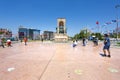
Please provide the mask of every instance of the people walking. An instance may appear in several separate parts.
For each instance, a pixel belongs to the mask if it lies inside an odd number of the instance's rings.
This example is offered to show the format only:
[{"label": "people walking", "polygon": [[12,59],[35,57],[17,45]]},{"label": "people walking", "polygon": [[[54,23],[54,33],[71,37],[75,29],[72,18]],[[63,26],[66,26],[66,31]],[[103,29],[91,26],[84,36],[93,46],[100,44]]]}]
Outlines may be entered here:
[{"label": "people walking", "polygon": [[[104,51],[104,56],[106,56],[111,57],[110,50],[110,40],[108,36],[108,34],[103,35],[105,36],[104,42],[103,53]],[[108,52],[108,55],[106,55],[106,52]]]},{"label": "people walking", "polygon": [[86,40],[87,39],[83,38],[83,46],[86,46]]},{"label": "people walking", "polygon": [[76,47],[77,45],[77,40],[73,41],[73,47]]},{"label": "people walking", "polygon": [[43,43],[43,38],[41,40]]},{"label": "people walking", "polygon": [[94,46],[98,46],[98,38],[94,37],[93,40]]},{"label": "people walking", "polygon": [[96,38],[96,44],[98,47],[98,38]]},{"label": "people walking", "polygon": [[11,40],[9,38],[7,41],[7,45],[8,47],[12,47],[11,42]]},{"label": "people walking", "polygon": [[2,39],[0,39],[0,47],[1,45],[4,49],[5,48],[4,45],[4,40]]},{"label": "people walking", "polygon": [[27,37],[24,37],[24,42],[26,46],[27,44]]}]

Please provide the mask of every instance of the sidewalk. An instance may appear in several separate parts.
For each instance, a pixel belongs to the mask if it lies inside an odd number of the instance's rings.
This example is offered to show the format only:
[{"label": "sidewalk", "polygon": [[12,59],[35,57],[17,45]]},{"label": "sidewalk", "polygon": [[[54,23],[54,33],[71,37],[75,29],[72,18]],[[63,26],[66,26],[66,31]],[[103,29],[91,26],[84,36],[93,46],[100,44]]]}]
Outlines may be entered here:
[{"label": "sidewalk", "polygon": [[105,57],[103,57],[99,54],[103,53],[102,48],[103,45],[101,43],[99,46],[95,47],[94,48],[92,42],[88,43],[88,45],[84,47],[81,41],[74,49],[71,45],[73,44],[67,43],[55,43],[29,42],[27,46],[24,45],[24,43],[19,43],[13,44],[13,47],[8,47],[4,48],[4,49],[0,47],[0,80],[119,80],[120,78],[120,49],[115,48],[111,48],[111,54],[112,54],[111,58]]}]

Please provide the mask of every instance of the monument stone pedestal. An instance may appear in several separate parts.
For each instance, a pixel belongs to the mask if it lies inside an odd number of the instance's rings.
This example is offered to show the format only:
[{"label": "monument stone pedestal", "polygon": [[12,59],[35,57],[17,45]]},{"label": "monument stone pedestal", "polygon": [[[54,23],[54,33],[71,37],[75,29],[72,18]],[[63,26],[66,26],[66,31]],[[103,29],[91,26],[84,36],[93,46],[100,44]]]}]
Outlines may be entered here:
[{"label": "monument stone pedestal", "polygon": [[56,42],[64,42],[68,41],[68,37],[67,34],[61,34],[55,33],[54,37],[55,35],[55,38],[54,38]]},{"label": "monument stone pedestal", "polygon": [[64,18],[58,18],[57,20],[57,24],[56,33],[54,35],[54,40],[56,41],[63,42],[68,41],[68,39],[66,27],[66,19]]}]

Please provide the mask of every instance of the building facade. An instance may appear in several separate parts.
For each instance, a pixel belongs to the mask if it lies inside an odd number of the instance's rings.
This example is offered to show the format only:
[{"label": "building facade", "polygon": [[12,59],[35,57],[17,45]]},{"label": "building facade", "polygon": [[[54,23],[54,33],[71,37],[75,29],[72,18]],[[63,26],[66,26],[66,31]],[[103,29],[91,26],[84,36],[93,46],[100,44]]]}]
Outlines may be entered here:
[{"label": "building facade", "polygon": [[29,35],[29,30],[26,28],[20,27],[18,31],[18,33],[19,39],[23,39],[24,37],[28,37]]},{"label": "building facade", "polygon": [[12,31],[8,30],[9,29],[0,28],[0,37],[8,38],[12,37]]},{"label": "building facade", "polygon": [[52,31],[44,31],[43,34],[43,39],[46,40],[53,40],[54,38],[54,32]]},{"label": "building facade", "polygon": [[29,29],[21,27],[20,27],[18,32],[19,38],[20,40],[24,38],[25,37],[26,37],[31,40],[39,40],[40,38],[40,30],[34,29]]}]

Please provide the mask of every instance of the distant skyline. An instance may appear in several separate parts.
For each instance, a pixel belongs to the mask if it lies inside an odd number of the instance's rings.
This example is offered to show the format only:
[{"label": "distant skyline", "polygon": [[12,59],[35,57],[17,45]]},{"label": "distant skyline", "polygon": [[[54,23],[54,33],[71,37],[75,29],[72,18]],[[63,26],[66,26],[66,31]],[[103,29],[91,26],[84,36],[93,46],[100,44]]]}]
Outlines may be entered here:
[{"label": "distant skyline", "polygon": [[[116,23],[114,23],[101,27],[103,25],[108,22],[111,22],[112,20],[116,20],[117,14],[117,12],[115,6],[119,4],[120,5],[120,0],[0,0],[0,28],[7,28],[14,32],[12,33],[15,34],[16,34],[20,25],[29,28],[34,28],[43,31],[47,30],[56,32],[57,23],[57,19],[60,18],[66,18],[66,20],[67,34],[70,36],[74,36],[75,34],[80,32],[80,30],[84,28],[93,29],[95,29],[91,31],[98,31],[97,27],[96,22],[97,20],[99,23],[100,29],[99,31],[103,31],[105,32],[109,30],[112,30],[116,28]],[[120,20],[120,7],[118,9],[118,16]],[[120,23],[119,21],[119,25],[120,27]]]}]

